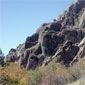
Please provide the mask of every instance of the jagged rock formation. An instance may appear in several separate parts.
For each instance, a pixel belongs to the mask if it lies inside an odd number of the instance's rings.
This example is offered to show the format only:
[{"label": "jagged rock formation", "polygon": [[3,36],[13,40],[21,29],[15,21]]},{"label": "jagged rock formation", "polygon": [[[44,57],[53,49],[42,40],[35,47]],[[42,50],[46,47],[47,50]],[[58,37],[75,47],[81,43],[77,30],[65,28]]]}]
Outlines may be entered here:
[{"label": "jagged rock formation", "polygon": [[81,42],[80,42],[78,46],[79,46],[80,49],[79,50],[77,54],[74,58],[71,63],[71,65],[75,63],[76,62],[80,61],[81,59],[85,58],[85,37],[84,37]]},{"label": "jagged rock formation", "polygon": [[4,61],[7,62],[15,62],[16,53],[16,49],[11,48],[11,50],[10,50],[8,55],[6,57]]},{"label": "jagged rock formation", "polygon": [[70,41],[68,41],[63,45],[62,49],[61,49],[55,53],[54,57],[53,55],[54,60],[56,60],[56,62],[61,62],[62,61],[67,67],[73,59],[75,57],[79,50],[79,47],[75,45]]},{"label": "jagged rock formation", "polygon": [[[11,50],[7,56],[9,57],[7,58],[15,57],[19,57],[20,66],[22,67],[22,66],[27,69],[33,69],[37,67],[38,66],[47,65],[50,61],[55,60],[57,62],[61,62],[67,66],[69,66],[70,63],[77,58],[80,59],[76,56],[79,56],[80,58],[85,56],[84,53],[85,46],[81,46],[83,45],[82,42],[85,41],[85,38],[81,43],[81,41],[85,36],[85,5],[85,1],[83,0],[78,0],[76,3],[71,5],[68,10],[64,12],[64,14],[60,16],[56,21],[56,19],[52,22],[48,23],[44,23],[32,36],[27,37],[25,43],[18,46],[17,49],[11,49]],[[10,59],[9,59],[9,60],[13,61]],[[13,60],[16,61],[16,60],[17,59]],[[83,53],[82,51],[83,49]]]}]

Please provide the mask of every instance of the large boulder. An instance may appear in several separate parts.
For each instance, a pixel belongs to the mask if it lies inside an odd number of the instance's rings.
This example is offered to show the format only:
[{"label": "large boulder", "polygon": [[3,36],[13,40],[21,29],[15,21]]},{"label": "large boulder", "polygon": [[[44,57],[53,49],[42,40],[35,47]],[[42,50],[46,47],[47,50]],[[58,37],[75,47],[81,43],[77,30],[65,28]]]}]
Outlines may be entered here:
[{"label": "large boulder", "polygon": [[64,40],[69,40],[73,42],[73,43],[77,43],[81,41],[83,37],[84,34],[83,33],[81,29],[80,31],[78,27],[78,29],[76,28],[69,28],[70,29],[68,29],[68,28],[64,29],[59,33],[63,36]]},{"label": "large boulder", "polygon": [[44,33],[42,38],[41,41],[41,47],[43,55],[48,56],[49,56],[53,55],[56,51],[57,46],[62,43],[63,43],[64,39],[63,41],[63,37],[59,36],[56,36],[58,35],[54,32],[50,31],[51,32],[46,32]]},{"label": "large boulder", "polygon": [[[67,67],[76,55],[79,50],[79,47],[74,45],[73,44],[71,41],[67,41],[61,49],[57,51],[53,57],[55,60],[55,61],[59,62],[63,62],[63,65],[64,63]],[[57,59],[57,60],[56,61],[56,59]]]},{"label": "large boulder", "polygon": [[61,23],[57,22],[53,22],[49,23],[45,23],[37,30],[37,34],[38,32],[40,34],[45,32],[46,31],[56,31],[56,32],[61,30],[62,26]]},{"label": "large boulder", "polygon": [[26,67],[27,70],[32,69],[34,69],[38,66],[42,66],[43,65],[44,57],[42,54],[39,54],[38,56],[32,53],[30,54],[29,55],[28,61]]},{"label": "large boulder", "polygon": [[56,32],[61,30],[62,25],[61,24],[57,22],[53,22],[53,24],[52,22],[49,28],[49,31],[54,30],[52,31],[56,31]]},{"label": "large boulder", "polygon": [[33,34],[32,36],[28,37],[27,38],[25,42],[25,49],[29,48],[37,44],[38,40],[38,33]]},{"label": "large boulder", "polygon": [[12,48],[11,49],[8,54],[5,58],[4,61],[7,62],[14,62],[19,60],[19,56],[17,56],[16,51],[16,49]]},{"label": "large boulder", "polygon": [[78,46],[79,46],[80,49],[76,56],[74,58],[72,62],[71,63],[72,66],[75,62],[77,62],[83,58],[85,57],[85,37],[84,37],[81,42],[80,42]]},{"label": "large boulder", "polygon": [[37,56],[40,54],[42,54],[41,46],[38,42],[35,46],[32,46],[32,47],[25,50],[23,56],[20,57],[20,66],[26,67],[26,65],[27,65],[30,54],[33,54]]},{"label": "large boulder", "polygon": [[38,63],[39,60],[35,54],[30,54],[28,60],[26,67],[27,70],[31,69],[35,69],[37,67]]}]

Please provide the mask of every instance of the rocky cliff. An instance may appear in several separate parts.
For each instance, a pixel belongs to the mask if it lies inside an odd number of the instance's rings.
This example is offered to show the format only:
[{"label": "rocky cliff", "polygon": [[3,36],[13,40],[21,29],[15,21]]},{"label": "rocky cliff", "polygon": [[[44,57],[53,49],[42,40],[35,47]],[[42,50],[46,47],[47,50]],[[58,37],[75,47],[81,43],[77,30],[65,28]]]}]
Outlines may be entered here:
[{"label": "rocky cliff", "polygon": [[83,0],[77,0],[77,2],[71,5],[68,10],[63,13],[58,19],[54,19],[53,22],[46,23],[42,24],[32,36],[28,36],[26,40],[23,44],[21,44],[15,49],[11,49],[8,54],[5,60],[6,62],[8,61],[12,62],[19,61],[21,67],[23,67],[27,69],[34,69],[39,66],[44,66],[48,64],[49,62],[53,61],[57,62],[62,63],[66,66],[70,66],[71,65],[76,61],[78,61],[85,56],[84,52],[85,46],[85,1]]}]

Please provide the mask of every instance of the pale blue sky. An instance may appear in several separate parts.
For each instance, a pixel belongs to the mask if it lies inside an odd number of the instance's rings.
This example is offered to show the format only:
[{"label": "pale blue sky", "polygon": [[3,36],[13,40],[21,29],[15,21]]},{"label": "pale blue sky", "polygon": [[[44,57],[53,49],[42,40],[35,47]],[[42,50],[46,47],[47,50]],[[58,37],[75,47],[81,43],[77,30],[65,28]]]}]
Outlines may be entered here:
[{"label": "pale blue sky", "polygon": [[69,5],[70,7],[70,4],[74,3],[74,0],[0,0],[0,47],[6,55],[10,49],[11,48],[17,48],[15,47],[19,45],[19,44],[24,42],[27,36],[32,35],[41,24],[45,22],[49,22],[53,20],[55,18],[60,14],[62,14],[64,10],[68,8]]}]

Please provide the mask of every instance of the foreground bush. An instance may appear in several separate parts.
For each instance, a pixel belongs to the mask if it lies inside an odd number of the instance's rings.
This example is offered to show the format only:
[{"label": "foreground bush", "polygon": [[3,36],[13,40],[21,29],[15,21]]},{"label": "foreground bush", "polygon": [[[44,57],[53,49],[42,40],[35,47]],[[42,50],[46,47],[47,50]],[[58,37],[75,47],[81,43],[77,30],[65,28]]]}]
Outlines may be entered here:
[{"label": "foreground bush", "polygon": [[27,73],[31,74],[29,76],[29,85],[60,85],[58,84],[62,85],[65,84],[69,82],[72,82],[74,79],[72,75],[71,75],[67,69],[68,68],[66,68],[60,64],[56,63],[57,64],[51,64],[53,63],[49,64],[48,66],[44,67],[37,68],[37,69],[33,71],[34,70],[32,70]]},{"label": "foreground bush", "polygon": [[71,74],[75,76],[76,79],[78,79],[84,75],[85,73],[85,59],[81,59],[80,61],[76,63],[68,69]]},{"label": "foreground bush", "polygon": [[8,76],[3,76],[5,75],[1,76],[0,77],[0,85],[19,85],[19,81],[16,79],[12,79]]},{"label": "foreground bush", "polygon": [[53,62],[48,64],[47,66],[43,67],[36,68],[35,70],[29,70],[28,72],[24,69],[23,68],[21,69],[18,64],[19,63],[13,63],[15,64],[11,63],[12,64],[7,65],[4,67],[0,67],[0,83],[4,83],[5,84],[0,84],[1,85],[65,85],[69,83],[73,82],[78,79],[83,75],[85,74],[85,59],[84,59],[79,62],[70,67],[66,68],[66,67],[58,63],[53,63]]},{"label": "foreground bush", "polygon": [[74,80],[73,77],[69,72],[66,67],[62,66],[63,65],[56,63],[58,64],[50,64],[47,68],[46,75],[44,76],[42,81],[42,85],[61,85],[65,84],[69,82],[72,82]]},{"label": "foreground bush", "polygon": [[8,66],[0,68],[0,76],[1,80],[2,80],[8,84],[5,85],[28,85],[28,74],[26,70],[25,69],[21,69],[17,63],[13,64],[11,64]]},{"label": "foreground bush", "polygon": [[66,68],[66,67],[58,63],[51,63],[45,67],[41,67],[36,69],[37,70],[31,70],[27,73],[29,73],[29,85],[64,85],[65,83],[65,85],[69,83],[73,82],[80,78],[81,76],[85,74],[85,59],[84,59],[79,62],[70,67]]}]

